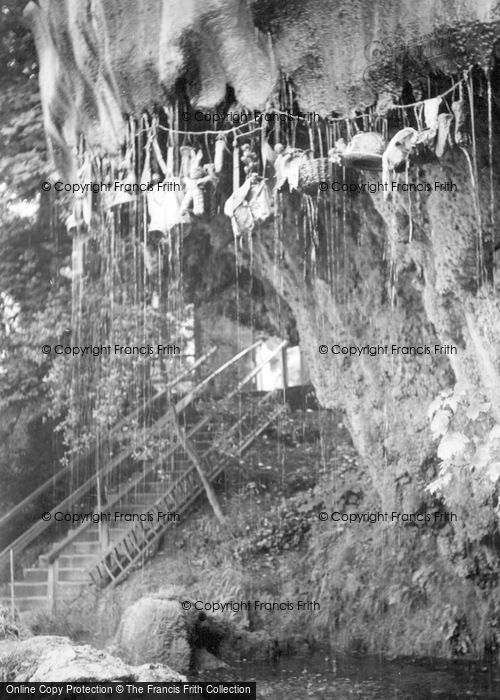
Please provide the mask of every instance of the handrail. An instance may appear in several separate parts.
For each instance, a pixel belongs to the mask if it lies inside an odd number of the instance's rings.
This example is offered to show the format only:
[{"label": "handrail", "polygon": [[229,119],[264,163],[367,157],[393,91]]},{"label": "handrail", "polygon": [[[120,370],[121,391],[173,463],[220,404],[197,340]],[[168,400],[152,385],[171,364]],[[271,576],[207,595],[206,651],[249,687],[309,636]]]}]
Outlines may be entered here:
[{"label": "handrail", "polygon": [[[97,471],[93,475],[50,511],[51,519],[41,520],[35,523],[22,534],[0,553],[0,570],[12,550],[17,553],[22,550],[53,523],[52,519],[56,512],[73,504],[75,500],[90,490],[96,484],[96,479],[106,475],[112,471],[125,459],[130,455],[134,448],[130,447],[124,450]],[[260,345],[264,341],[260,340],[243,350],[215,370],[198,385],[175,404],[176,413],[181,413],[199,394],[202,389],[214,378],[226,369]],[[153,433],[159,430],[169,419],[169,411],[159,419],[149,428]],[[72,537],[84,530],[85,523],[67,536],[63,541],[65,546],[71,541],[68,537]],[[274,353],[261,364],[260,369],[273,357]],[[49,553],[51,557],[53,550]],[[59,549],[58,545],[54,546]]]},{"label": "handrail", "polygon": [[[2,527],[20,512],[40,495],[57,483],[57,481],[76,467],[78,463],[90,457],[95,447],[94,445],[86,450],[83,454],[78,456],[75,461],[62,468],[51,477],[33,491],[4,515],[0,517],[0,527]],[[212,346],[208,351],[183,373],[174,379],[168,387],[149,399],[145,406],[142,406],[128,414],[112,427],[109,435],[112,435],[118,431],[131,420],[135,419],[144,409],[157,401],[161,398],[169,391],[213,355],[216,350],[216,346]]]},{"label": "handrail", "polygon": [[[202,382],[189,392],[186,395],[181,401],[187,401],[186,405],[189,403],[200,394],[202,389],[212,380],[222,372],[227,369],[233,364],[263,343],[263,339],[257,341],[233,357],[214,371],[214,372],[202,381]],[[184,406],[180,409],[183,410]]]}]

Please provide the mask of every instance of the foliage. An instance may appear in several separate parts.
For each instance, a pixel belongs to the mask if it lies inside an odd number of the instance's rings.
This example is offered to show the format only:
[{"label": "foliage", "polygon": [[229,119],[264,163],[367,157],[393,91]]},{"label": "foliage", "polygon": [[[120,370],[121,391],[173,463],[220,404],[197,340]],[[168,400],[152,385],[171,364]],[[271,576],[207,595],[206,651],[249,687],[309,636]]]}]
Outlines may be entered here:
[{"label": "foliage", "polygon": [[2,254],[0,258],[0,339],[1,354],[0,385],[0,473],[3,485],[3,504],[17,500],[52,470],[58,447],[53,437],[53,426],[48,417],[48,397],[43,381],[50,368],[51,359],[41,352],[41,345],[54,343],[63,336],[68,326],[69,290],[67,284],[57,274],[58,263],[67,259],[68,250],[66,245],[44,235],[46,225],[40,213],[25,219],[13,213],[7,202],[0,207],[0,218],[3,224],[0,231]]},{"label": "foliage", "polygon": [[33,38],[24,21],[22,13],[25,4],[16,0],[2,0],[0,7],[0,85],[3,97],[0,108],[0,182],[4,181],[8,182],[9,198],[16,200],[22,200],[34,196],[47,171],[45,134],[44,136],[42,114],[37,82],[37,61]]},{"label": "foliage", "polygon": [[498,532],[498,505],[500,469],[500,427],[495,418],[491,404],[477,390],[473,395],[458,384],[452,391],[442,392],[431,405],[428,413],[433,434],[439,441],[437,452],[441,462],[437,478],[427,486],[431,493],[440,495],[451,510],[456,513],[454,548],[456,553],[467,551],[471,545],[479,543]]},{"label": "foliage", "polygon": [[[270,508],[268,514],[263,517],[256,528],[247,525],[245,535],[238,543],[235,548],[237,558],[244,560],[253,556],[264,554],[278,555],[288,550],[292,550],[300,547],[311,527],[312,513],[308,504],[304,504],[304,499],[301,495],[288,499],[276,508]],[[251,493],[256,484],[249,483],[248,489]]]}]

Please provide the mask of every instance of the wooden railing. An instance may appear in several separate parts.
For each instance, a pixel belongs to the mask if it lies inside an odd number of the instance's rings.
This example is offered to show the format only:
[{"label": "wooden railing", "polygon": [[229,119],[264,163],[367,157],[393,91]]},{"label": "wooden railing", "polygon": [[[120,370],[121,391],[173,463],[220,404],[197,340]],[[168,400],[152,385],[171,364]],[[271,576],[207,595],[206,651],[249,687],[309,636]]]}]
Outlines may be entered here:
[{"label": "wooden railing", "polygon": [[[64,476],[68,476],[77,470],[80,465],[90,458],[94,454],[96,447],[93,445],[82,454],[77,457],[38,487],[27,496],[4,515],[0,517],[0,528],[3,528],[17,516],[24,512],[29,506],[33,504],[38,497],[52,489]],[[149,407],[155,404],[176,386],[188,377],[214,354],[217,348],[214,346],[194,363],[176,378],[163,390],[155,395],[143,405],[128,414],[115,424],[110,432],[110,436],[119,433],[126,425],[135,420]],[[1,558],[3,552],[0,556],[0,568],[1,566]]]},{"label": "wooden railing", "polygon": [[[212,481],[225,469],[230,460],[240,455],[266,427],[276,419],[285,409],[284,401],[277,405],[271,403],[277,393],[271,390],[261,398],[257,404],[257,419],[253,421],[248,413],[239,417],[198,456],[190,440],[215,417],[209,414],[204,416],[186,431],[184,441],[173,443],[167,453],[162,456],[163,462],[176,451],[183,451],[191,463],[175,481],[167,486],[166,492],[151,506],[152,510],[174,511],[179,514],[184,512],[204,491],[203,479],[199,476],[199,469],[202,463],[207,466],[204,472],[207,481]],[[122,538],[115,542],[104,552],[100,561],[88,572],[91,578],[98,586],[115,585],[121,581],[139,561],[149,547],[163,532],[169,524],[158,520],[152,525],[142,524],[129,528]],[[236,396],[286,345],[285,340],[262,362],[248,373],[232,390],[221,397],[220,401],[226,403]],[[71,541],[70,536],[63,542],[55,546],[46,559],[50,565]],[[135,489],[139,482],[148,476],[145,472],[133,482],[128,484],[114,502],[119,500]],[[81,526],[72,534],[73,538],[83,531]],[[209,459],[211,455],[216,456],[212,463]],[[175,407],[177,415],[177,409],[182,400]],[[152,464],[150,470],[157,466]]]},{"label": "wooden railing", "polygon": [[[170,408],[150,429],[150,434],[156,434],[166,426],[170,419],[170,411],[174,411],[177,416],[185,410],[196,398],[200,396],[213,380],[224,371],[235,364],[261,344],[262,341],[258,341],[236,355],[218,368]],[[56,560],[63,550],[79,535],[92,525],[92,521],[87,521],[68,533],[64,539],[54,545],[47,554],[43,556],[43,561],[50,564]],[[153,461],[137,476],[127,481],[125,485],[105,506],[109,510],[129,493],[133,491],[136,487],[157,465],[157,461]],[[224,396],[224,401],[232,398],[262,370],[264,366],[279,353],[286,342],[285,340],[272,354],[256,367],[251,370],[229,393]],[[189,438],[197,432],[211,419],[208,414],[199,421],[189,433]],[[163,462],[174,453],[178,447],[178,443],[172,443],[160,457]],[[108,467],[106,473],[113,469]]]}]

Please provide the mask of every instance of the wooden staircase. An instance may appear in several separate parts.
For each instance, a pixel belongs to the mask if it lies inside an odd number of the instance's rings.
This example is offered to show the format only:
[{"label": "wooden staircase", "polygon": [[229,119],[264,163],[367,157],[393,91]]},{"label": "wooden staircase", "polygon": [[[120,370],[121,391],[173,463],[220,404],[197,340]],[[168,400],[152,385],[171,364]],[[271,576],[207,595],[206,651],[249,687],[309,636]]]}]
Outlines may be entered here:
[{"label": "wooden staircase", "polygon": [[139,523],[124,533],[122,537],[113,541],[97,563],[89,572],[94,583],[100,587],[113,586],[122,581],[134,567],[144,562],[152,545],[161,537],[174,520],[163,517],[158,514],[174,514],[178,517],[185,514],[194,501],[204,493],[204,485],[197,466],[201,465],[205,478],[211,483],[235,459],[287,408],[283,402],[277,403],[275,392],[269,392],[261,398],[254,410],[248,411],[236,420],[229,428],[202,451],[195,449],[195,444],[204,442],[208,431],[201,430],[210,425],[210,417],[204,418],[186,432],[184,440],[180,440],[174,448],[176,457],[175,464],[181,463],[185,465],[181,470],[172,470],[169,475],[167,491],[149,507],[153,516],[152,520]]},{"label": "wooden staircase", "polygon": [[[23,567],[23,580],[13,580],[0,591],[0,603],[11,605],[13,600],[18,611],[41,610],[53,613],[66,602],[72,601],[91,584],[101,588],[116,585],[150,556],[160,537],[187,512],[190,505],[204,493],[206,484],[214,481],[285,409],[282,392],[270,392],[262,396],[251,393],[241,394],[263,367],[282,351],[287,343],[282,343],[275,352],[222,396],[213,395],[212,391],[217,379],[259,345],[255,343],[206,377],[174,403],[169,401],[164,411],[147,411],[148,435],[167,437],[167,447],[159,459],[141,463],[139,470],[131,459],[132,445],[119,450],[103,467],[80,483],[51,510],[52,519],[35,523],[0,553],[0,566],[20,554],[52,525],[56,512],[105,513],[100,523],[90,519],[71,529],[45,553],[38,557],[38,565]],[[89,499],[105,478],[111,486],[107,492],[107,502],[99,508],[88,507]],[[18,512],[45,488],[54,487],[54,479],[65,474],[62,470],[0,520],[0,525]],[[209,409],[197,410],[197,401],[208,399]],[[128,423],[129,415],[115,427],[119,430]],[[114,513],[124,514],[126,519],[114,519]],[[214,350],[195,364],[198,368]],[[130,520],[135,514],[142,518],[139,522]],[[152,400],[158,405],[159,394]],[[86,499],[87,507],[79,505]]]}]

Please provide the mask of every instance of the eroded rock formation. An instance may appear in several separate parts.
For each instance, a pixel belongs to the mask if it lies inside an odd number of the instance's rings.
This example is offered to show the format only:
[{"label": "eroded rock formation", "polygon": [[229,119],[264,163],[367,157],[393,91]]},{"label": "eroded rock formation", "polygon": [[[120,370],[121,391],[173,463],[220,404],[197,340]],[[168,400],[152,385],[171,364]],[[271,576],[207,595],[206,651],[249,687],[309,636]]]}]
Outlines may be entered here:
[{"label": "eroded rock formation", "polygon": [[51,636],[37,636],[21,641],[0,641],[0,680],[4,682],[38,682],[42,681],[57,682],[126,681],[134,682],[155,681],[173,682],[186,680],[184,676],[177,673],[166,666],[149,662],[141,666],[130,666],[106,652],[96,650],[87,645],[76,645],[65,637]]},{"label": "eroded rock formation", "polygon": [[[368,468],[373,485],[372,504],[379,509],[413,511],[421,507],[425,487],[436,475],[436,446],[428,426],[427,408],[435,395],[458,380],[470,395],[487,398],[497,424],[500,420],[500,321],[494,229],[498,191],[498,164],[491,164],[490,152],[498,152],[498,111],[500,77],[495,47],[500,34],[494,2],[459,2],[352,2],[347,5],[324,0],[282,3],[265,0],[247,3],[221,0],[177,2],[100,0],[86,3],[44,0],[28,8],[40,55],[42,96],[48,136],[53,145],[58,167],[69,176],[73,170],[73,150],[81,132],[95,149],[117,150],[123,140],[125,115],[137,117],[158,104],[172,104],[180,94],[193,105],[212,109],[227,99],[229,85],[234,103],[249,109],[261,109],[274,101],[282,74],[292,82],[297,106],[323,115],[344,114],[375,104],[381,112],[405,89],[415,88],[411,78],[439,75],[444,89],[471,64],[490,72],[495,126],[489,131],[486,92],[476,94],[474,135],[467,147],[456,146],[443,156],[412,167],[411,180],[454,182],[457,191],[409,195],[399,192],[386,201],[381,193],[316,197],[312,203],[297,193],[280,194],[279,224],[258,226],[253,238],[253,273],[274,289],[291,309],[320,402],[327,407],[342,407],[346,412],[352,437]],[[433,354],[413,357],[389,354],[352,358],[318,353],[319,345],[430,345]],[[446,52],[432,50],[422,57],[407,47],[424,46],[445,36]],[[316,207],[318,226],[313,235],[306,221],[311,206]],[[458,354],[434,353],[434,346],[456,345]],[[346,178],[355,182],[368,174],[347,171]],[[406,75],[395,63],[406,60]],[[220,220],[211,240],[221,236]],[[477,83],[487,86],[484,72]]]}]

